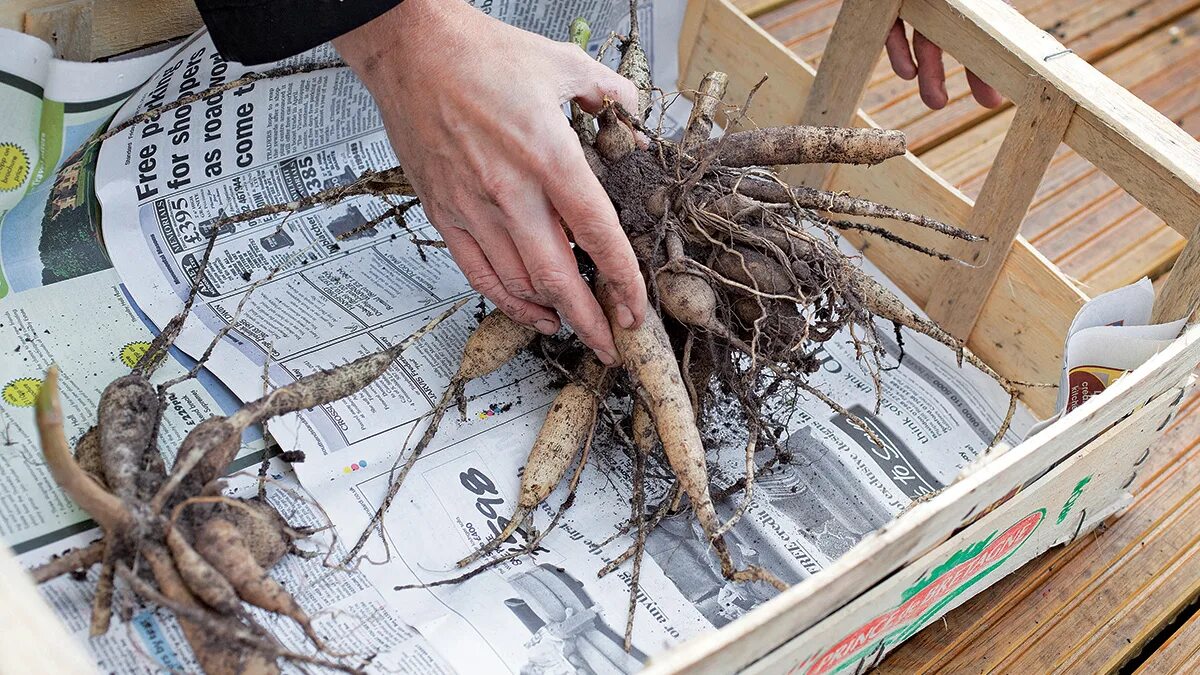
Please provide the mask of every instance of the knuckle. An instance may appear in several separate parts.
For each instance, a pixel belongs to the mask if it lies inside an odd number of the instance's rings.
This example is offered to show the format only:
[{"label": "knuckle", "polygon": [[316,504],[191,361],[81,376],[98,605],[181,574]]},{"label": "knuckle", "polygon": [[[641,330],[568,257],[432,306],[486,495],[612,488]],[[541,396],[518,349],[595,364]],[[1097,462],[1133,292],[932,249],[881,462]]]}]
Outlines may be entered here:
[{"label": "knuckle", "polygon": [[640,269],[637,263],[622,256],[615,259],[610,265],[606,273],[609,277],[625,290],[634,285],[644,285]]},{"label": "knuckle", "polygon": [[636,266],[629,243],[621,236],[611,232],[611,226],[605,221],[597,219],[582,219],[582,221],[572,224],[576,243],[588,253],[597,264],[613,273],[617,271],[623,272],[636,271]]},{"label": "knuckle", "polygon": [[532,301],[537,299],[537,294],[532,283],[529,278],[521,276],[505,278],[502,281],[503,285],[512,295],[527,301]]},{"label": "knuckle", "polygon": [[503,285],[499,278],[491,271],[477,268],[463,270],[468,283],[474,290],[495,302],[497,297],[502,295]]},{"label": "knuckle", "polygon": [[556,301],[564,300],[569,293],[574,283],[574,272],[570,272],[558,268],[544,267],[531,272],[531,283],[539,294],[549,299]]}]

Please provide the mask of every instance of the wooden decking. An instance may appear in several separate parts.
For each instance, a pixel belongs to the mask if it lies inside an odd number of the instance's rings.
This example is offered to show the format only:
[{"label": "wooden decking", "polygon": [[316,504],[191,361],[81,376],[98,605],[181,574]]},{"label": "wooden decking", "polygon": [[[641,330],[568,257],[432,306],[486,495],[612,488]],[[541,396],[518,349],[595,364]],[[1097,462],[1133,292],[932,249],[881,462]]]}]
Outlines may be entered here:
[{"label": "wooden decking", "polygon": [[[1200,672],[1200,616],[1195,607],[1200,596],[1200,393],[1185,402],[1176,421],[1152,450],[1149,468],[1142,472],[1133,507],[1103,530],[1048,553],[931,626],[897,650],[880,668],[886,672],[1137,672],[1141,673]],[[1200,136],[1200,0],[1012,0],[1013,5],[1115,81],[1145,100],[1193,135]],[[1021,230],[1037,248],[1092,295],[1149,276],[1158,282],[1182,249],[1182,238],[1066,146],[1059,148]],[[881,57],[862,105],[879,125],[906,130],[913,152],[970,196],[976,196],[1013,116],[1012,106],[989,111],[974,104],[959,65],[947,56],[949,104],[941,111],[930,111],[921,103],[915,82],[899,80]],[[802,58],[818,64],[841,0],[737,0],[738,5]]]}]

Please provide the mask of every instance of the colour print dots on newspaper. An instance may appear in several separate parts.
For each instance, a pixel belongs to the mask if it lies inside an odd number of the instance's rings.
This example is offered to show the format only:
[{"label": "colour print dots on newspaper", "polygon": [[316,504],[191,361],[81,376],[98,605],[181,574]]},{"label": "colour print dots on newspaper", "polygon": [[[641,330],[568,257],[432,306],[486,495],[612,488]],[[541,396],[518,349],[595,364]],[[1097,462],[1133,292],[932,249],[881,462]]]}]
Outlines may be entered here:
[{"label": "colour print dots on newspaper", "polygon": [[349,474],[367,467],[367,461],[359,459],[359,461],[350,465],[343,467],[343,474]]},{"label": "colour print dots on newspaper", "polygon": [[499,414],[507,411],[511,408],[511,404],[500,404],[492,403],[485,409],[476,414],[480,420],[486,420]]}]

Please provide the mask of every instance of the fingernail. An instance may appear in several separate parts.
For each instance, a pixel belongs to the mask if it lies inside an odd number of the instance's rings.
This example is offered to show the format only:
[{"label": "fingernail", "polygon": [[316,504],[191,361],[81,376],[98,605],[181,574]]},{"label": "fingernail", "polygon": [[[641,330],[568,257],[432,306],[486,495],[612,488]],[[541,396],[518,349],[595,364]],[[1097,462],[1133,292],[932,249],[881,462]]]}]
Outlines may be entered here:
[{"label": "fingernail", "polygon": [[598,357],[605,366],[612,366],[616,364],[616,358],[611,354],[606,351],[600,350],[596,351]]},{"label": "fingernail", "polygon": [[634,316],[628,305],[622,303],[617,306],[616,311],[618,324],[623,328],[627,329],[632,327],[634,323]]},{"label": "fingernail", "polygon": [[545,335],[554,335],[558,330],[558,326],[552,321],[548,319],[537,320],[535,324],[536,330]]}]

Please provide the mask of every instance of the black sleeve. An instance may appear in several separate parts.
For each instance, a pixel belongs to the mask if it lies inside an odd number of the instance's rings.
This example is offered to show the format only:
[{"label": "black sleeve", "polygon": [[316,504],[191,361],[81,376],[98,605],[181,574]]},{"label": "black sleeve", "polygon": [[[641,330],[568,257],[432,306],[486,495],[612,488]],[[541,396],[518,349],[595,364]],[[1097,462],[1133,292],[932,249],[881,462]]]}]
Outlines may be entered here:
[{"label": "black sleeve", "polygon": [[398,4],[401,0],[196,0],[197,6],[218,50],[226,59],[252,65],[286,58],[333,39],[370,21]]}]

